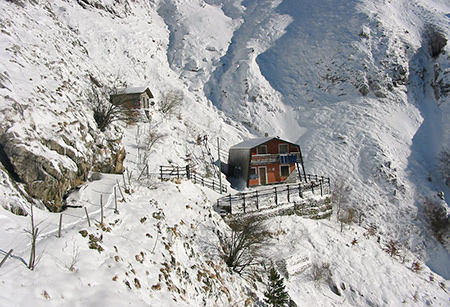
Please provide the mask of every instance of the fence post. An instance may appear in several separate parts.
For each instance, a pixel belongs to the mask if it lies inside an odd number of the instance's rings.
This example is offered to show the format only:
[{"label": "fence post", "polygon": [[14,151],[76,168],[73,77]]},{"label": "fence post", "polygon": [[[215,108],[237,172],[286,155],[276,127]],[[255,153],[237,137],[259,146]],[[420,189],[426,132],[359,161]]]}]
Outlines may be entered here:
[{"label": "fence post", "polygon": [[204,179],[203,176],[201,182],[202,180],[202,186],[204,186]]},{"label": "fence post", "polygon": [[104,221],[103,218],[103,194],[100,194],[100,198],[101,214],[101,224],[102,226]]},{"label": "fence post", "polygon": [[232,205],[231,196],[231,192],[229,195],[230,212],[230,216],[232,213]]},{"label": "fence post", "polygon": [[255,191],[256,201],[256,207],[258,211],[259,209],[259,202],[258,195],[258,191]]},{"label": "fence post", "polygon": [[12,254],[13,250],[12,248],[6,255],[3,259],[0,264],[0,269],[1,267],[6,261],[8,257]]},{"label": "fence post", "polygon": [[190,169],[189,165],[186,165],[186,175],[187,179],[191,179],[190,176]]},{"label": "fence post", "polygon": [[287,185],[287,197],[289,204],[290,202],[290,192],[289,185]]},{"label": "fence post", "polygon": [[160,166],[160,180],[163,181],[163,166]]},{"label": "fence post", "polygon": [[212,180],[212,188],[214,192],[215,190],[215,180]]},{"label": "fence post", "polygon": [[179,179],[179,166],[177,166],[177,179]]},{"label": "fence post", "polygon": [[315,177],[315,181],[318,181],[318,175],[316,173]]},{"label": "fence post", "polygon": [[84,207],[84,208],[86,215],[88,223],[88,226],[91,227],[91,225],[89,215],[86,207]]},{"label": "fence post", "polygon": [[322,180],[318,181],[320,182],[320,188],[321,196],[323,196],[323,189],[322,185],[323,181]]},{"label": "fence post", "polygon": [[116,186],[114,186],[114,200],[115,204],[114,213],[118,214],[117,205],[117,197]]},{"label": "fence post", "polygon": [[62,219],[63,215],[61,213],[60,215],[59,225],[58,232],[58,238],[61,238],[61,233],[62,223]]},{"label": "fence post", "polygon": [[276,187],[275,187],[274,186],[275,196],[275,202],[277,206],[278,204],[277,189]]},{"label": "fence post", "polygon": [[299,183],[299,197],[302,198],[303,198],[302,187],[301,188],[301,183]]},{"label": "fence post", "polygon": [[245,194],[240,194],[242,195],[243,203],[243,210],[245,214],[246,212],[246,207],[245,198]]},{"label": "fence post", "polygon": [[314,182],[311,182],[311,189],[313,196],[314,194]]},{"label": "fence post", "polygon": [[126,202],[125,198],[122,191],[120,187],[119,181],[116,179],[116,182],[119,189],[119,191],[123,199],[122,198],[123,202]]}]

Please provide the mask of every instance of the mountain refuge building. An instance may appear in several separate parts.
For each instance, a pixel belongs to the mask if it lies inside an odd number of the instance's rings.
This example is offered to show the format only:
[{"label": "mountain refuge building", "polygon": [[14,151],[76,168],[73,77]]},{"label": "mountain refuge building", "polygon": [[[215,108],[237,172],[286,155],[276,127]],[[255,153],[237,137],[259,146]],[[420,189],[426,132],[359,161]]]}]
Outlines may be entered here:
[{"label": "mountain refuge building", "polygon": [[306,177],[304,168],[300,145],[286,141],[276,137],[265,137],[246,140],[229,148],[228,175],[228,179],[234,188],[241,189],[246,187],[282,183],[294,183],[297,179],[297,175]]},{"label": "mountain refuge building", "polygon": [[154,97],[148,87],[129,87],[125,88],[119,88],[110,94],[110,100],[112,104],[117,105],[122,105],[130,109],[148,109],[154,103],[150,100],[154,98]]}]

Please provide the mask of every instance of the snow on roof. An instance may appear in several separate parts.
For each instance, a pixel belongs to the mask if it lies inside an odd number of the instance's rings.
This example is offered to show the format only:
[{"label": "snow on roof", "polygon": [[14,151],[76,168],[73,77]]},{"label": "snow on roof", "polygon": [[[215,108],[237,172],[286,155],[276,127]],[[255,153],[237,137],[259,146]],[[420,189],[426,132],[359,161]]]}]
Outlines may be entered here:
[{"label": "snow on roof", "polygon": [[237,148],[240,149],[250,149],[256,147],[265,143],[272,139],[275,139],[275,137],[263,137],[265,138],[260,138],[250,139],[246,140],[231,147],[231,149]]},{"label": "snow on roof", "polygon": [[147,87],[129,87],[125,88],[118,88],[117,90],[117,94],[139,94],[144,92],[149,88]]}]

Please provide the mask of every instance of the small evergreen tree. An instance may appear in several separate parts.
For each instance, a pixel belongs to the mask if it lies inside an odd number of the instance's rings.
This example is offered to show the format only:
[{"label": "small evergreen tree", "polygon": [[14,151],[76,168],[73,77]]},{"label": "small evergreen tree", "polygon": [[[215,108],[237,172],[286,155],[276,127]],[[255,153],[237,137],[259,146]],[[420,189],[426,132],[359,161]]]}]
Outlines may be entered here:
[{"label": "small evergreen tree", "polygon": [[281,277],[275,268],[272,267],[269,272],[269,283],[267,287],[267,291],[263,293],[265,297],[264,301],[271,306],[278,307],[283,307],[289,305],[289,296],[287,291],[285,291],[284,279]]}]

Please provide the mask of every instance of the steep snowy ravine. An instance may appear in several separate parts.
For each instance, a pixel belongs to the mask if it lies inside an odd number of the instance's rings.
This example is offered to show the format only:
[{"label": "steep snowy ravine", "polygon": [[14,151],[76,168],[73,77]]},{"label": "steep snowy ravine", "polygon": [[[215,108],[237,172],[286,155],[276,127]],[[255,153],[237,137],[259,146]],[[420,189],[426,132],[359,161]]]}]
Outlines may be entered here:
[{"label": "steep snowy ravine", "polygon": [[[283,275],[290,297],[300,306],[449,306],[448,254],[431,234],[421,208],[424,198],[437,199],[439,189],[450,195],[434,167],[440,142],[448,142],[449,98],[442,96],[437,104],[430,89],[433,65],[439,63],[443,71],[450,66],[448,45],[437,59],[430,58],[423,43],[423,25],[430,21],[450,37],[449,17],[450,7],[446,0],[319,0],[314,2],[303,0],[16,0],[0,2],[0,96],[1,118],[11,125],[11,140],[43,150],[41,156],[51,162],[68,161],[72,148],[88,165],[95,149],[105,156],[102,144],[119,139],[126,152],[126,176],[106,174],[100,180],[84,183],[68,198],[72,206],[60,215],[35,208],[36,220],[40,230],[37,248],[40,261],[33,272],[18,258],[9,258],[0,269],[0,306],[92,306],[105,305],[164,306],[264,306],[265,276],[264,266],[256,266],[261,270],[240,276],[225,265],[221,240],[231,229],[213,208],[219,194],[185,179],[161,182],[156,178],[160,165],[192,165],[201,173],[211,172],[211,160],[217,157],[217,139],[224,154],[228,148],[244,139],[270,133],[300,144],[305,158],[307,172],[345,180],[351,187],[349,205],[365,212],[361,220],[341,227],[335,214],[326,220],[314,220],[295,215],[266,217],[271,241],[262,249],[265,267],[273,265]],[[153,110],[133,124],[118,123],[104,133],[97,129],[88,95],[93,83],[111,84],[119,79],[131,86],[149,86],[155,97]],[[30,253],[30,217],[15,215],[9,210],[17,203],[29,211],[30,206],[5,168],[0,168],[0,262],[8,250],[27,263]],[[183,92],[183,102],[171,114],[158,109],[162,95],[172,89]],[[164,137],[147,151],[142,148],[152,131]],[[398,240],[400,256],[390,255],[385,249],[390,240]],[[118,199],[115,211],[114,187],[131,188]],[[151,168],[149,178],[138,181],[146,160]],[[52,140],[64,146],[58,151],[47,144]],[[57,231],[61,215],[63,223],[60,238]],[[89,227],[84,207],[92,218]],[[313,269],[325,268],[321,277]],[[102,217],[99,201],[105,201]]]}]

